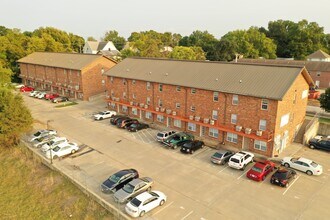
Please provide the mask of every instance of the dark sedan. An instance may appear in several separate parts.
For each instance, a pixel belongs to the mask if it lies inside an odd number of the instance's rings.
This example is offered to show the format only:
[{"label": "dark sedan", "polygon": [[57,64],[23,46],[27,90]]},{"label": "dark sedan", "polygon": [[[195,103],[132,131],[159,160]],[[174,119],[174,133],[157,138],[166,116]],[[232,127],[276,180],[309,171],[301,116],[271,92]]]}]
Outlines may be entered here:
[{"label": "dark sedan", "polygon": [[318,139],[313,139],[309,141],[309,145],[311,149],[320,149],[328,151],[330,151],[330,140]]},{"label": "dark sedan", "polygon": [[126,130],[133,132],[138,132],[136,131],[144,129],[149,128],[149,125],[148,124],[140,123],[134,123],[129,126],[125,128],[128,129]]},{"label": "dark sedan", "polygon": [[125,128],[133,123],[138,123],[138,120],[137,119],[133,119],[130,118],[126,119],[120,122],[117,122],[117,127],[120,128]]},{"label": "dark sedan", "polygon": [[290,169],[278,169],[272,176],[270,182],[273,184],[278,185],[282,187],[288,187],[290,182],[291,181],[296,178],[297,175],[295,171]]},{"label": "dark sedan", "polygon": [[214,162],[212,163],[223,165],[229,161],[230,157],[234,155],[234,153],[230,151],[226,150],[223,150],[219,151],[215,153],[211,156],[211,162]]},{"label": "dark sedan", "polygon": [[128,116],[121,115],[113,115],[110,119],[110,124],[115,125],[116,125],[116,122],[119,118],[126,117]]},{"label": "dark sedan", "polygon": [[203,141],[195,140],[189,140],[185,142],[181,147],[180,151],[184,153],[188,153],[192,154],[197,150],[204,147],[204,143]]},{"label": "dark sedan", "polygon": [[139,174],[137,170],[133,169],[126,169],[124,170],[118,171],[118,172],[112,175],[101,184],[101,191],[104,193],[108,193],[115,192],[120,189],[126,184],[132,180],[138,178],[139,176]]},{"label": "dark sedan", "polygon": [[130,119],[130,118],[126,116],[122,116],[122,117],[115,118],[112,120],[110,120],[110,122],[112,125],[116,125],[121,124],[122,121],[125,120]]},{"label": "dark sedan", "polygon": [[70,100],[66,97],[57,97],[51,100],[53,101],[52,102],[54,103],[65,102]]}]

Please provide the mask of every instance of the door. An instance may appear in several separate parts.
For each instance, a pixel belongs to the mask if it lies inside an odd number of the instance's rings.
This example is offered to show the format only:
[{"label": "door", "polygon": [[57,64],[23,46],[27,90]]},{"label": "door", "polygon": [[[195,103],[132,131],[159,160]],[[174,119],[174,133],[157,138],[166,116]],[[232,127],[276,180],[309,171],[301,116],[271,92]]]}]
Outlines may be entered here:
[{"label": "door", "polygon": [[317,80],[315,82],[316,87],[319,88],[320,82],[321,81]]},{"label": "door", "polygon": [[242,149],[244,150],[248,150],[249,148],[249,144],[251,140],[250,138],[244,137],[243,139],[243,143],[242,146],[243,144]]}]

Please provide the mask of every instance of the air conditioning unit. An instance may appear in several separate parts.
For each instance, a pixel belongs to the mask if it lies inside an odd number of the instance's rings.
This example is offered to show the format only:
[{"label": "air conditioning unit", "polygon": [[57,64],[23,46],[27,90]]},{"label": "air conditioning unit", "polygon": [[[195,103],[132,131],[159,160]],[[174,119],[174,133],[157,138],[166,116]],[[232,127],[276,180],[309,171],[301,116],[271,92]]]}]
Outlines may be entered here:
[{"label": "air conditioning unit", "polygon": [[193,120],[194,118],[193,114],[192,116],[191,114],[189,117],[190,120]]},{"label": "air conditioning unit", "polygon": [[245,134],[251,134],[252,129],[250,128],[245,128]]},{"label": "air conditioning unit", "polygon": [[160,110],[159,107],[157,107],[154,109],[158,112]]},{"label": "air conditioning unit", "polygon": [[166,109],[166,114],[171,114],[171,109]]},{"label": "air conditioning unit", "polygon": [[173,115],[175,116],[176,115],[176,111],[173,111],[172,114]]},{"label": "air conditioning unit", "polygon": [[148,105],[144,105],[144,108],[147,109],[148,107]]},{"label": "air conditioning unit", "polygon": [[130,101],[130,105],[133,105],[133,101]]},{"label": "air conditioning unit", "polygon": [[215,121],[214,120],[210,120],[210,124],[213,125],[215,124]]},{"label": "air conditioning unit", "polygon": [[139,105],[141,108],[144,107],[144,103],[140,103]]},{"label": "air conditioning unit", "polygon": [[165,108],[160,108],[161,113],[162,112],[165,112]]},{"label": "air conditioning unit", "polygon": [[200,116],[195,116],[195,121],[200,121]]},{"label": "air conditioning unit", "polygon": [[262,136],[262,131],[261,130],[257,130],[256,133],[257,136]]},{"label": "air conditioning unit", "polygon": [[203,121],[206,125],[207,124],[209,123],[209,118],[204,118]]},{"label": "air conditioning unit", "polygon": [[242,126],[236,126],[235,129],[237,131],[241,131],[242,130]]}]

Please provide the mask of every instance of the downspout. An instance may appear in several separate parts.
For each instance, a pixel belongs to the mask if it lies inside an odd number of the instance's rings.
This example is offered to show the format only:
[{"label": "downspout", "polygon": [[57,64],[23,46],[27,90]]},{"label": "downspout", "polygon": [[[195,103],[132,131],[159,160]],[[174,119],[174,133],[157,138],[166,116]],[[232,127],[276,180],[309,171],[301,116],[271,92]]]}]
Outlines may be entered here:
[{"label": "downspout", "polygon": [[[227,109],[226,111],[227,107],[227,95],[228,94],[224,93],[225,97],[224,108],[224,115],[223,113],[224,117],[224,125],[226,125],[226,115]],[[222,131],[222,143],[220,143],[224,145],[225,143],[225,131]]]}]

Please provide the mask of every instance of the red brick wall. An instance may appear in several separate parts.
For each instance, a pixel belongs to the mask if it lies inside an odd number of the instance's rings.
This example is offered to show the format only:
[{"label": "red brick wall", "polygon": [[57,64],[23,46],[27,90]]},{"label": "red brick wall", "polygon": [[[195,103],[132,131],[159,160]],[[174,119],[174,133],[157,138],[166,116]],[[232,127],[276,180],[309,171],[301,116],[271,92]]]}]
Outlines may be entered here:
[{"label": "red brick wall", "polygon": [[[326,88],[330,87],[330,72],[311,71],[309,72],[315,84],[317,82],[315,81],[320,81],[319,88]],[[318,75],[319,73],[319,77]]]}]

